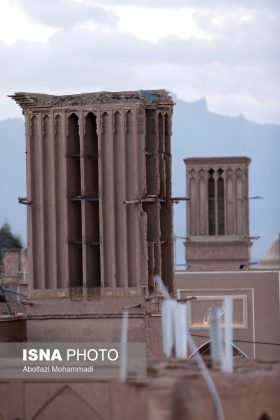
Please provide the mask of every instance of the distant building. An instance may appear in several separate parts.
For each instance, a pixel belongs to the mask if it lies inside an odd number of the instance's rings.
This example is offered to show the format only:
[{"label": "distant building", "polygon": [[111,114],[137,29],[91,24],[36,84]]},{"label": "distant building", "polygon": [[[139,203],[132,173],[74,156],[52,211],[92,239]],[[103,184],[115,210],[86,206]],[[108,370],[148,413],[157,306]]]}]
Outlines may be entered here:
[{"label": "distant building", "polygon": [[[7,249],[3,251],[3,270],[1,275],[3,282],[3,287],[8,290],[11,290],[11,294],[7,292],[8,301],[12,302],[20,300],[18,293],[23,295],[27,295],[27,249]],[[22,312],[19,307],[13,307],[17,311]]]},{"label": "distant building", "polygon": [[187,238],[185,243],[187,270],[175,271],[175,287],[178,299],[188,299],[188,326],[201,353],[205,355],[210,354],[211,342],[209,334],[209,310],[214,307],[220,307],[222,313],[224,296],[232,296],[233,302],[233,354],[238,357],[280,360],[279,339],[279,316],[280,312],[279,299],[279,271],[272,271],[278,268],[279,249],[276,241],[267,260],[262,263],[261,270],[249,270],[251,243],[249,233],[248,167],[251,159],[245,157],[185,158],[187,174]]},{"label": "distant building", "polygon": [[280,235],[279,237],[272,245],[267,256],[264,260],[261,261],[260,267],[264,269],[275,269],[279,270],[280,268]]},{"label": "distant building", "polygon": [[27,335],[26,308],[22,302],[26,300],[28,292],[27,287],[27,254],[26,249],[6,249],[3,253],[3,269],[1,274],[0,295],[0,342],[19,342],[27,340]]},{"label": "distant building", "polygon": [[248,193],[248,167],[251,159],[244,157],[215,157],[213,158],[189,158],[185,160],[187,175],[187,196],[188,200],[187,215],[186,264],[192,270],[232,270],[247,267],[250,260],[249,216]]},{"label": "distant building", "polygon": [[27,272],[27,250],[25,249],[7,249],[3,251],[3,273],[5,277],[20,277],[24,279],[24,281],[26,281],[25,276],[26,278]]}]

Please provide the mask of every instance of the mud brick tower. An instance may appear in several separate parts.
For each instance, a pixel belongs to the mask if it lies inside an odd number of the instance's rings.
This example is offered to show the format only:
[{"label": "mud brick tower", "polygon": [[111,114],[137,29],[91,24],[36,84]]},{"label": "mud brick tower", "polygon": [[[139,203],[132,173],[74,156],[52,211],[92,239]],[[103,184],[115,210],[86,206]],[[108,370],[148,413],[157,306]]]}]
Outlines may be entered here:
[{"label": "mud brick tower", "polygon": [[229,270],[247,267],[250,259],[250,250],[251,244],[249,236],[248,193],[248,167],[251,159],[244,157],[218,157],[216,158],[191,158],[185,159],[187,174],[187,196],[189,200],[187,210],[187,227],[186,258],[188,267],[192,270]]},{"label": "mud brick tower", "polygon": [[[22,200],[28,206],[28,259],[30,294],[31,299],[63,299],[63,302],[80,299],[88,302],[94,300],[90,307],[85,303],[88,311],[96,311],[104,299],[112,297],[112,305],[120,308],[129,298],[145,299],[154,293],[153,274],[161,274],[165,284],[171,292],[173,288],[173,248],[171,182],[171,152],[170,148],[173,101],[165,90],[156,91],[107,92],[60,96],[31,93],[16,93],[12,97],[22,108],[26,123],[27,163],[27,197]],[[56,311],[58,307],[52,302],[50,311]]]}]

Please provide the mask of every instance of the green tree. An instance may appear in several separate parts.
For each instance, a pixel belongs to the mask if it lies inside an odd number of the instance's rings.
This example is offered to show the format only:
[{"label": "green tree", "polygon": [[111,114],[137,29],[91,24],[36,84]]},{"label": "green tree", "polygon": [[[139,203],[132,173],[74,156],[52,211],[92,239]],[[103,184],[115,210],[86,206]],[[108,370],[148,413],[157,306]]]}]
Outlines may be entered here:
[{"label": "green tree", "polygon": [[0,263],[2,263],[3,253],[4,249],[21,249],[23,246],[20,237],[12,233],[10,225],[8,223],[4,223],[0,229]]}]

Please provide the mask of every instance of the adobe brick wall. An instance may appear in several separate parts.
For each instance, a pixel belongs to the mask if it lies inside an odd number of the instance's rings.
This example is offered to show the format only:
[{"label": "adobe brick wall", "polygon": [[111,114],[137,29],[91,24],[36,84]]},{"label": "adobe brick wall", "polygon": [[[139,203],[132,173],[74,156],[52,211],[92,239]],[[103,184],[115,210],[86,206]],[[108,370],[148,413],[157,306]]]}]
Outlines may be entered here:
[{"label": "adobe brick wall", "polygon": [[[213,378],[220,396],[226,420],[259,420],[264,413],[272,420],[279,420],[280,409],[279,392],[280,386],[279,365],[277,366],[272,364],[254,363],[252,365],[248,362],[238,367],[233,375],[222,374],[214,373]],[[197,420],[205,419],[210,420],[216,420],[216,415],[213,403],[208,390],[204,382],[199,374],[186,377],[181,377],[176,384],[173,391],[173,409],[172,418],[180,420],[186,419]]]},{"label": "adobe brick wall", "polygon": [[3,263],[4,267],[4,272],[5,276],[16,276],[20,273],[24,271],[27,271],[27,256],[26,249],[11,249],[4,251]]},{"label": "adobe brick wall", "polygon": [[27,341],[27,331],[26,318],[19,316],[9,316],[5,317],[0,317],[0,342],[22,342]]},{"label": "adobe brick wall", "polygon": [[[26,381],[0,381],[0,419],[41,420],[57,419],[64,420],[75,420],[80,418],[87,420],[216,420],[214,407],[208,391],[195,363],[182,361],[162,361],[150,365],[147,380],[131,381],[125,384],[120,384],[117,380],[107,381],[98,380],[94,381],[77,380],[69,381],[42,381],[38,380]],[[271,420],[278,420],[280,411],[279,389],[280,385],[280,363],[272,363],[250,362],[246,361],[238,364],[235,368],[234,374],[222,374],[216,370],[210,370],[213,379],[218,389],[226,420],[259,420],[264,413]],[[12,394],[18,397],[11,399]]]}]

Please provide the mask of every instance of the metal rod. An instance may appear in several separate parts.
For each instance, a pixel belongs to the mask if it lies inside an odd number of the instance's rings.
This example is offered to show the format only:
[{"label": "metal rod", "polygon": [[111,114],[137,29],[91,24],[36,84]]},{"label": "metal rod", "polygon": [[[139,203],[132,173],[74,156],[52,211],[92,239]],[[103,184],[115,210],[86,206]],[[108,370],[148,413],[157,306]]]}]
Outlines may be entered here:
[{"label": "metal rod", "polygon": [[191,199],[187,197],[171,197],[171,201],[177,203],[180,201],[188,201]]},{"label": "metal rod", "polygon": [[19,204],[29,205],[32,204],[32,201],[30,201],[26,198],[28,197],[18,197],[18,200]]},{"label": "metal rod", "polygon": [[153,203],[158,201],[158,197],[150,197],[152,198],[146,197],[148,198],[137,199],[131,200],[127,200],[123,201],[123,204],[135,204],[148,203],[146,202],[150,203]]},{"label": "metal rod", "polygon": [[197,297],[193,296],[188,298],[183,298],[177,299],[177,302],[186,302],[194,300],[197,300]]}]

